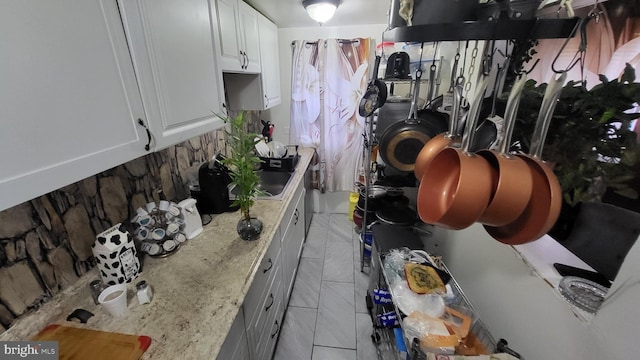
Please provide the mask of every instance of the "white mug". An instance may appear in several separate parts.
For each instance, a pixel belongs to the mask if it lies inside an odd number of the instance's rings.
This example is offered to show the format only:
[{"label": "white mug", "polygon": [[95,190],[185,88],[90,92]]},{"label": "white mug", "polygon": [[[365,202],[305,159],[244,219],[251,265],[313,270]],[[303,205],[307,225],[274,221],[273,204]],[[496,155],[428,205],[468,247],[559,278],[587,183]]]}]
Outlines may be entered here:
[{"label": "white mug", "polygon": [[179,230],[179,225],[175,223],[169,223],[166,228],[166,234],[168,235],[172,235],[178,232]]},{"label": "white mug", "polygon": [[157,206],[158,205],[154,202],[150,202],[146,204],[146,209],[148,213],[150,213],[156,210]]},{"label": "white mug", "polygon": [[161,200],[159,204],[159,209],[162,211],[167,211],[170,207],[170,202],[165,200]]}]

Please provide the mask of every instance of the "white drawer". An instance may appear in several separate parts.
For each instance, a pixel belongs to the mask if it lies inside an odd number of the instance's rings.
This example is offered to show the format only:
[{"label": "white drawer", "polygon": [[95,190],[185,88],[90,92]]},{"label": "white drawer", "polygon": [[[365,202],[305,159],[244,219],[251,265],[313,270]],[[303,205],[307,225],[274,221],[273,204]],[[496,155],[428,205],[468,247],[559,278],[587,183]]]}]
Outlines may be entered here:
[{"label": "white drawer", "polygon": [[247,323],[252,320],[257,310],[264,301],[265,294],[271,283],[272,283],[276,268],[281,261],[280,250],[281,250],[279,238],[275,237],[272,242],[256,272],[254,279],[243,303],[245,320]]},{"label": "white drawer", "polygon": [[274,301],[270,311],[266,315],[264,323],[260,325],[260,331],[256,333],[258,341],[255,347],[257,358],[267,360],[271,358],[281,329],[284,311],[284,294],[283,283],[281,280],[278,285],[273,288]]}]

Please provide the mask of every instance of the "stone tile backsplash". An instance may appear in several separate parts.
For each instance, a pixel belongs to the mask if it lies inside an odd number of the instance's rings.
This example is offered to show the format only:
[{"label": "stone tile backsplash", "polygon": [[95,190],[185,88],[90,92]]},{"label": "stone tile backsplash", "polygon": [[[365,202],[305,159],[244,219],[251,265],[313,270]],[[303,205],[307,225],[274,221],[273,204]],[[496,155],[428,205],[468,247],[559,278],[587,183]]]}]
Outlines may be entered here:
[{"label": "stone tile backsplash", "polygon": [[[212,158],[219,149],[225,155],[224,130],[218,130],[136,159],[0,212],[0,333],[10,326],[15,319],[28,312],[33,311],[57,293],[72,284],[96,264],[90,246],[95,240],[95,235],[117,223],[128,223],[136,208],[149,202],[164,199],[178,202],[189,197],[188,185],[198,174],[194,171],[200,163]],[[249,130],[260,133],[259,112],[252,112]]]}]

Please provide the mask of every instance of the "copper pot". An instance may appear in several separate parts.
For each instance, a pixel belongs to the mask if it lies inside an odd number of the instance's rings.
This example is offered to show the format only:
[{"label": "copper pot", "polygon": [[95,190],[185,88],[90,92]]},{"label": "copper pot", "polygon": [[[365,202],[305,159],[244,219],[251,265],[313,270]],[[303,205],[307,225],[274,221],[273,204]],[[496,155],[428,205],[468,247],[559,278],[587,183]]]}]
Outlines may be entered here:
[{"label": "copper pot", "polygon": [[523,74],[513,85],[508,99],[504,116],[504,136],[499,144],[499,151],[487,150],[481,150],[477,154],[485,158],[492,167],[494,177],[492,195],[488,206],[478,221],[486,225],[499,226],[511,223],[521,215],[528,203],[532,193],[533,182],[530,167],[527,162],[519,157],[511,155],[508,150],[511,143],[512,132],[514,127],[521,93],[527,80],[526,74]]},{"label": "copper pot", "polygon": [[421,180],[425,170],[429,165],[435,156],[442,150],[455,144],[459,144],[460,140],[459,112],[461,104],[463,88],[463,84],[458,84],[453,89],[453,100],[452,112],[449,121],[449,128],[448,132],[439,134],[428,141],[421,149],[416,158],[413,171],[416,179]]},{"label": "copper pot", "polygon": [[461,149],[447,148],[439,152],[427,166],[421,180],[418,193],[418,212],[421,219],[427,223],[458,230],[470,226],[481,216],[488,205],[492,190],[492,169],[487,160],[468,151],[475,135],[475,127],[479,114],[479,108],[487,86],[488,78],[484,75],[479,83],[477,96],[471,107]]},{"label": "copper pot", "polygon": [[548,232],[555,223],[559,215],[562,203],[562,193],[558,180],[549,166],[541,160],[541,156],[544,143],[553,112],[566,78],[566,71],[557,78],[553,78],[547,86],[534,132],[532,136],[531,146],[529,155],[519,155],[529,166],[532,174],[533,186],[532,194],[526,207],[520,216],[514,221],[506,225],[496,227],[484,225],[486,231],[495,239],[503,243],[511,245],[523,244],[536,240]]}]

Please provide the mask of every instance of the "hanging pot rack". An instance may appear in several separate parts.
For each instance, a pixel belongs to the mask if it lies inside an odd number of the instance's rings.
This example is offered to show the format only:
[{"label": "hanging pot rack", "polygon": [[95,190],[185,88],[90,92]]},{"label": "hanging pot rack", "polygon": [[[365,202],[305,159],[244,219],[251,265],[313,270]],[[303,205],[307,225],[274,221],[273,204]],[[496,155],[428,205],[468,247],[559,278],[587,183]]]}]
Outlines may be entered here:
[{"label": "hanging pot rack", "polygon": [[494,40],[543,39],[564,38],[571,37],[580,19],[578,16],[564,19],[543,19],[539,18],[518,20],[520,19],[501,18],[493,20],[466,21],[451,23],[429,24],[397,27],[383,33],[383,41],[406,42],[458,41],[465,40]]}]

